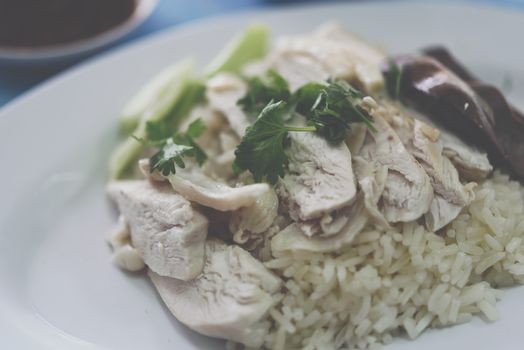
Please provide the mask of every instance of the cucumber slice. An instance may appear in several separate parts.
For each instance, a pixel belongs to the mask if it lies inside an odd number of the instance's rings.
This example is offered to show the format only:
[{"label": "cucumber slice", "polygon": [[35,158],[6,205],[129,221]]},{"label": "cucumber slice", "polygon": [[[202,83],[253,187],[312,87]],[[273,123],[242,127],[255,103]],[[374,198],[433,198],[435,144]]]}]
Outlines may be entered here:
[{"label": "cucumber slice", "polygon": [[193,61],[186,60],[167,67],[155,76],[143,87],[139,91],[135,96],[133,96],[123,109],[120,118],[120,129],[124,135],[128,135],[136,129],[141,119],[147,118],[149,121],[153,118],[162,119],[162,114],[169,108],[171,104],[176,102],[187,83],[193,72]]},{"label": "cucumber slice", "polygon": [[238,72],[243,65],[250,61],[261,58],[265,55],[268,44],[268,31],[267,27],[261,24],[254,24],[247,27],[245,31],[239,34],[231,40],[212,62],[208,66],[205,70],[205,75],[209,77],[221,72]]},{"label": "cucumber slice", "polygon": [[[163,120],[170,117],[174,112],[178,103],[182,98],[190,86],[194,86],[192,78],[193,63],[187,60],[180,63],[175,64],[167,68],[160,73],[146,85],[124,109],[123,118],[121,122],[121,126],[125,126],[125,128],[132,131],[134,137],[139,138],[145,138],[145,124],[149,121],[156,121]],[[143,148],[142,144],[129,135],[128,138],[115,149],[110,157],[109,168],[109,175],[110,179],[117,179],[123,176],[138,159]]]}]

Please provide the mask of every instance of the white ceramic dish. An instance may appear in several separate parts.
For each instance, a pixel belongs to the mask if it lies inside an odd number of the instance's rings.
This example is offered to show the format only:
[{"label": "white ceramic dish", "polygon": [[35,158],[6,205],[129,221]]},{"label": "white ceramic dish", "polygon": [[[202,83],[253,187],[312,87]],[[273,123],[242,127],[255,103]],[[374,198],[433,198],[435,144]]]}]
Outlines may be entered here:
[{"label": "white ceramic dish", "polygon": [[[232,34],[254,20],[266,22],[277,33],[308,31],[321,22],[330,19],[338,19],[348,28],[397,52],[411,51],[431,43],[444,43],[481,77],[498,84],[510,75],[513,83],[510,99],[524,108],[524,71],[522,65],[524,49],[519,40],[524,30],[524,14],[483,7],[451,5],[372,3],[374,4],[316,6],[253,12],[192,24],[164,33],[83,65],[46,83],[0,110],[0,157],[2,168],[0,175],[0,349],[51,349],[56,350],[97,349],[178,349],[221,349],[224,343],[195,334],[177,322],[166,310],[145,276],[124,273],[111,265],[109,249],[103,240],[116,217],[104,195],[105,170],[108,154],[116,142],[116,116],[124,103],[155,71],[191,53],[201,65],[209,61]],[[473,323],[425,333],[417,342],[398,340],[386,348],[391,350],[492,349],[522,350],[524,344],[524,289],[517,287],[508,291],[499,305],[502,320],[491,325],[476,319]]]},{"label": "white ceramic dish", "polygon": [[159,0],[136,0],[136,6],[131,16],[126,20],[120,24],[95,36],[69,43],[58,45],[34,48],[0,48],[0,63],[17,63],[21,64],[28,63],[44,63],[58,61],[81,56],[102,48],[122,38],[131,32],[146,20],[155,8]]}]

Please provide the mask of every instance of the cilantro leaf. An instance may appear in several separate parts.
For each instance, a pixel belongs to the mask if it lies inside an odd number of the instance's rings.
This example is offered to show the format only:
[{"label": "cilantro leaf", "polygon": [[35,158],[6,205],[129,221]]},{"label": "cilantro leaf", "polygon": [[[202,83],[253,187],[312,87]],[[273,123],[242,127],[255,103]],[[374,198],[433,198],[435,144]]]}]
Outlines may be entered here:
[{"label": "cilantro leaf", "polygon": [[158,152],[150,158],[150,165],[151,171],[157,170],[165,176],[167,176],[172,173],[176,173],[175,165],[181,168],[185,168],[183,157],[193,155],[193,147],[174,143],[173,138],[169,138]]},{"label": "cilantro leaf", "polygon": [[307,117],[311,112],[317,105],[320,101],[321,95],[326,86],[326,84],[311,82],[306,84],[301,87],[293,94],[292,99],[292,104],[294,105],[295,111]]},{"label": "cilantro leaf", "polygon": [[158,170],[165,176],[176,173],[176,167],[185,168],[184,157],[194,157],[198,164],[202,165],[207,158],[206,154],[194,140],[200,136],[205,130],[205,126],[200,118],[191,123],[185,133],[178,133],[169,138],[169,129],[162,129],[162,125],[157,123],[146,124],[147,140],[140,140],[138,141],[149,143],[149,145],[158,147],[160,149],[149,159],[151,171]]},{"label": "cilantro leaf", "polygon": [[199,118],[194,121],[189,125],[187,130],[185,134],[189,137],[194,139],[200,137],[203,133],[205,130],[205,126],[201,119]]},{"label": "cilantro leaf", "polygon": [[284,151],[289,131],[314,131],[315,127],[306,127],[302,128],[287,126],[284,123],[284,116],[287,112],[287,106],[285,102],[281,101],[277,102],[270,102],[262,111],[255,123],[246,129],[246,133],[235,151],[236,158],[233,167],[238,170],[249,170],[253,175],[255,181],[259,182],[265,180],[271,183],[275,183],[279,177],[284,176],[284,169],[288,162],[288,158]]},{"label": "cilantro leaf", "polygon": [[[261,105],[265,104],[254,124],[248,128],[235,152],[236,157],[233,167],[236,172],[245,170],[249,170],[257,182],[264,180],[274,184],[284,174],[284,170],[288,162],[288,158],[285,153],[289,132],[315,132],[331,144],[336,145],[345,140],[352,123],[359,122],[365,123],[371,131],[376,131],[372,117],[360,106],[364,95],[345,81],[339,80],[330,80],[324,83],[307,83],[291,95],[287,84],[279,74],[270,70],[265,78],[261,77],[250,79],[248,93],[238,102],[248,114],[257,112]],[[299,113],[307,119],[307,126],[303,127],[286,126],[285,121],[295,113]]]},{"label": "cilantro leaf", "polygon": [[163,141],[171,136],[171,132],[167,126],[164,121],[147,121],[146,124],[146,139],[151,142]]},{"label": "cilantro leaf", "polygon": [[270,101],[285,101],[289,99],[291,95],[287,81],[279,74],[274,69],[269,69],[265,76],[255,77],[248,80],[248,90],[245,96],[237,102],[250,116],[257,116]]}]

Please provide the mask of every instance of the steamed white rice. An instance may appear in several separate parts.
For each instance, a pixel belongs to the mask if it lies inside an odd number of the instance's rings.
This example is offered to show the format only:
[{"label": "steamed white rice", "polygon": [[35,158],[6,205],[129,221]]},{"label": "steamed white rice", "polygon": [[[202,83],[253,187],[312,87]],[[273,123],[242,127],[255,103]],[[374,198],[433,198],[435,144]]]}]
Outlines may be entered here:
[{"label": "steamed white rice", "polygon": [[423,225],[413,222],[400,225],[387,232],[370,227],[362,232],[353,243],[335,254],[302,252],[298,251],[281,253],[265,265],[285,280],[285,286],[267,320],[260,325],[267,330],[265,347],[275,349],[376,349],[400,336],[415,338],[428,328],[468,322],[475,315],[482,315],[491,322],[500,318],[495,304],[502,294],[499,288],[524,282],[524,189],[518,182],[510,181],[508,176],[497,173],[476,188],[476,198],[447,229],[437,234],[426,231]]}]

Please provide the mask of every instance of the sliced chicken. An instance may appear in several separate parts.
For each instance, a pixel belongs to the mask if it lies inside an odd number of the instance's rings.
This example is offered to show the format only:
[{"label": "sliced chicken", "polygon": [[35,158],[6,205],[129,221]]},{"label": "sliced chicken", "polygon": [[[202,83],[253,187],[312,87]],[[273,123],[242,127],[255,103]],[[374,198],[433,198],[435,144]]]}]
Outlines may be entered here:
[{"label": "sliced chicken", "polygon": [[250,206],[254,204],[258,198],[271,190],[267,184],[261,183],[252,184],[239,187],[232,187],[222,181],[214,179],[205,175],[198,168],[177,170],[177,174],[172,174],[167,177],[174,190],[185,198],[193,202],[221,211],[231,211]]},{"label": "sliced chicken", "polygon": [[[474,146],[467,144],[441,125],[437,125],[435,121],[422,114],[411,111],[410,112],[415,118],[427,124],[436,128],[440,131],[440,136],[443,147],[443,154],[448,157],[458,171],[461,178],[467,181],[479,181],[487,178],[492,171],[493,167],[490,162],[486,153],[481,151]],[[403,108],[399,105],[395,105],[396,108]]]},{"label": "sliced chicken", "polygon": [[206,244],[206,261],[202,274],[196,279],[192,281],[183,281],[158,275],[153,272],[149,274],[161,297],[169,309],[178,320],[190,328],[204,335],[227,339],[252,347],[258,348],[262,345],[266,331],[262,323],[263,319],[275,302],[273,295],[279,291],[282,281],[274,275],[260,262],[251,256],[248,252],[237,246],[229,246],[217,240],[209,240]]},{"label": "sliced chicken", "polygon": [[110,196],[117,204],[121,213],[129,225],[132,244],[149,268],[160,275],[172,277],[184,280],[189,280],[197,276],[202,270],[204,263],[204,248],[208,227],[208,219],[190,206],[190,202],[174,192],[170,186],[166,184],[153,185],[148,181],[123,181],[113,182],[108,185],[108,192]]},{"label": "sliced chicken", "polygon": [[489,162],[487,154],[479,150],[472,146],[468,145],[451,133],[445,131],[441,131],[441,137],[443,145],[443,152],[446,157],[448,157],[458,171],[461,177],[462,178],[467,181],[479,181],[487,178],[494,168]]},{"label": "sliced chicken", "polygon": [[391,118],[390,123],[397,133],[408,150],[422,166],[430,178],[435,194],[430,210],[426,215],[426,225],[428,229],[434,232],[440,229],[457,217],[463,207],[471,203],[473,199],[473,193],[474,183],[465,185],[460,182],[458,172],[451,162],[443,153],[443,147],[440,137],[440,131],[419,120],[411,118],[407,116],[398,115]]},{"label": "sliced chicken", "polygon": [[335,78],[356,81],[368,91],[374,91],[383,87],[383,78],[379,68],[386,55],[380,50],[359,38],[347,32],[339,24],[331,23],[321,27],[311,35],[282,37],[277,41],[275,50],[268,57],[269,65],[277,69],[288,81],[293,91],[305,83],[312,81],[322,81],[328,78]]},{"label": "sliced chicken", "polygon": [[375,163],[388,169],[381,201],[382,211],[387,222],[406,222],[416,220],[427,212],[433,199],[433,190],[430,179],[422,167],[407,150],[396,133],[384,118],[387,117],[387,110],[370,98],[366,97],[363,105],[374,118],[374,124],[377,132],[367,131],[367,135],[363,145],[358,154],[368,162]]},{"label": "sliced chicken", "polygon": [[247,86],[239,77],[228,73],[222,73],[215,76],[208,81],[206,85],[206,96],[210,106],[215,110],[221,112],[228,121],[231,127],[240,138],[244,135],[246,129],[251,123],[246,114],[242,111],[241,107],[237,105],[237,101],[243,97],[247,91]]},{"label": "sliced chicken", "polygon": [[287,204],[292,219],[303,221],[318,218],[329,212],[346,206],[351,203],[356,193],[356,189],[349,150],[345,144],[334,146],[329,145],[325,139],[313,133],[290,133],[290,146],[286,151],[289,158],[288,170],[283,178],[279,180],[278,192]]},{"label": "sliced chicken", "polygon": [[229,227],[233,235],[233,239],[236,243],[243,244],[252,238],[266,231],[273,223],[278,213],[279,200],[274,190],[271,189],[261,195],[256,199],[255,203],[250,206],[244,207],[237,210],[232,213]]},{"label": "sliced chicken", "polygon": [[357,179],[360,188],[364,196],[364,202],[365,208],[370,218],[370,221],[386,230],[391,227],[379,208],[379,202],[385,189],[388,173],[388,168],[376,162],[371,162],[367,161],[361,157],[357,156],[354,160],[355,175]]},{"label": "sliced chicken", "polygon": [[468,205],[470,196],[465,191],[458,178],[458,173],[451,162],[443,154],[443,147],[440,141],[440,134],[438,130],[416,119],[413,126],[413,137],[414,155],[419,161],[433,180],[434,186],[436,192],[446,197],[450,202],[461,205]]},{"label": "sliced chicken", "polygon": [[365,210],[363,196],[359,196],[354,203],[346,208],[341,210],[342,215],[346,218],[344,226],[340,230],[338,234],[326,236],[314,236],[310,237],[304,233],[300,223],[292,223],[283,230],[274,236],[271,241],[271,248],[273,252],[301,250],[315,252],[330,252],[339,250],[342,247],[351,243],[354,239],[364,228],[368,222],[368,216]]}]

